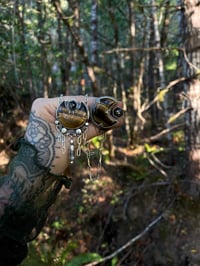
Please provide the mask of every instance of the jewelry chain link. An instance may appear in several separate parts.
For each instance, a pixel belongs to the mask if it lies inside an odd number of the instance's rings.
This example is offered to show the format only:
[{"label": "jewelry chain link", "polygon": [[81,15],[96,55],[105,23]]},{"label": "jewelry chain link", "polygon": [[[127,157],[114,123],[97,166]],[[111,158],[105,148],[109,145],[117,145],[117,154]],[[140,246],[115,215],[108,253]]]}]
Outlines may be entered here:
[{"label": "jewelry chain link", "polygon": [[104,133],[101,137],[100,141],[99,154],[99,158],[97,172],[97,177],[95,178],[99,178],[101,170],[102,170],[102,166],[103,152],[103,146],[105,139],[105,135]]},{"label": "jewelry chain link", "polygon": [[[87,146],[86,147],[87,163],[88,167],[89,175],[90,180],[95,180],[99,178],[102,166],[102,161],[103,155],[102,153],[103,149],[103,145],[105,138],[105,134],[101,136],[100,137],[100,142],[98,154],[99,156],[97,170],[95,178],[92,173],[91,158],[92,150],[91,152],[89,145],[89,141],[87,144],[87,129],[86,131],[81,134],[81,135],[77,137],[77,146],[76,155],[79,156],[81,155],[81,145]],[[58,127],[56,127],[57,129],[57,141],[61,143],[61,147],[63,155],[66,151],[66,136],[64,135],[60,132]],[[74,142],[73,137],[72,135],[70,139],[69,137],[70,155],[70,162],[72,163],[74,159]],[[63,101],[63,95],[61,94],[58,100],[59,104],[60,105]],[[86,93],[85,98],[85,103],[87,107],[88,101],[88,96]]]},{"label": "jewelry chain link", "polygon": [[89,176],[90,180],[93,181],[99,178],[101,173],[102,166],[103,152],[102,154],[103,150],[103,144],[105,140],[105,134],[104,134],[100,136],[100,143],[98,153],[99,156],[97,169],[96,174],[96,176],[93,176],[92,171],[91,161],[91,157],[92,151],[90,150],[89,143],[87,143],[86,151],[87,159],[88,168]]}]

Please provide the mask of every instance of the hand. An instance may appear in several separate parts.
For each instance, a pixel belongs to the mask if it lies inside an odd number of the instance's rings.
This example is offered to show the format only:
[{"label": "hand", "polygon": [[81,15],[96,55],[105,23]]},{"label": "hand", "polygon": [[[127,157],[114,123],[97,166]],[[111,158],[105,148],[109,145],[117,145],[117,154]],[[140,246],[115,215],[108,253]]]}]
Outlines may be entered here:
[{"label": "hand", "polygon": [[[25,139],[33,145],[35,146],[38,151],[38,161],[44,166],[50,169],[52,173],[60,175],[64,173],[69,166],[70,165],[68,152],[63,154],[62,150],[61,143],[56,141],[57,131],[55,124],[56,117],[56,112],[58,105],[58,98],[53,98],[49,99],[41,98],[34,101],[31,109],[31,113],[27,129],[25,135]],[[87,131],[87,140],[92,138],[103,133],[99,128],[95,126],[90,122]],[[64,96],[62,100],[68,101],[75,100],[81,102],[85,102],[85,96]],[[87,104],[89,108],[95,102],[96,98],[92,97],[88,97]],[[123,119],[124,118],[120,117],[114,127],[118,127],[123,124]],[[68,137],[66,137],[66,150],[68,150]],[[122,103],[118,101],[118,106],[122,108]]]}]

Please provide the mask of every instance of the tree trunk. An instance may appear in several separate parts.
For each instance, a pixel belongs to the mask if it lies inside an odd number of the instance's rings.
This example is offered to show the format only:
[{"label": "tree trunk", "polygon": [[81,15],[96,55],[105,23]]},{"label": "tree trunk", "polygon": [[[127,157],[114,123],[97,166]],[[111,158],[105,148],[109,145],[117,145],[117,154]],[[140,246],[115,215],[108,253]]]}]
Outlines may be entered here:
[{"label": "tree trunk", "polygon": [[[148,88],[148,94],[149,102],[152,102],[155,96],[156,92],[156,61],[155,52],[154,50],[150,50],[149,53],[148,62],[148,66],[147,70],[148,72],[147,79],[147,83],[145,84]],[[155,129],[156,131],[157,125],[158,109],[156,104],[154,104],[150,106],[151,122],[151,130],[154,135],[155,133]],[[154,38],[153,20],[151,17],[149,24],[149,41],[148,45],[149,47],[153,47],[154,45]]]},{"label": "tree trunk", "polygon": [[62,27],[60,18],[58,18],[57,35],[58,33],[58,45],[60,52],[60,57],[59,55],[60,62],[60,66],[61,78],[62,84],[61,93],[64,94],[68,95],[69,93],[69,79],[70,63],[67,59],[68,37],[66,32],[66,34],[65,38],[63,38],[62,31]]},{"label": "tree trunk", "polygon": [[20,85],[21,85],[23,89],[24,89],[27,85],[30,91],[30,97],[32,102],[35,97],[36,99],[36,92],[33,81],[32,64],[30,57],[28,44],[26,40],[25,17],[26,4],[25,0],[23,0],[20,7],[17,5],[18,1],[15,1],[16,7],[16,12],[18,21],[19,33],[20,40],[21,46],[21,51],[20,55],[21,65],[23,66],[24,63],[24,68],[20,67],[21,73],[20,72],[21,80]]},{"label": "tree trunk", "polygon": [[[197,77],[190,82],[186,83],[185,90],[188,96],[188,105],[191,105],[192,110],[186,117],[186,147],[188,163],[187,167],[188,171],[188,178],[194,180],[199,184],[200,180],[200,81]],[[185,4],[185,12],[183,16],[183,23],[185,47],[186,53],[190,63],[185,63],[184,73],[187,77],[195,74],[196,70],[200,68],[200,48],[199,44],[200,34],[200,22],[199,18],[200,14],[200,10],[199,1],[195,0],[184,0],[183,4]],[[191,192],[196,195],[197,191],[199,195],[199,189]]]},{"label": "tree trunk", "polygon": [[96,76],[93,68],[88,57],[88,55],[84,46],[84,44],[81,38],[74,29],[72,25],[70,23],[68,18],[63,14],[59,1],[55,0],[52,0],[52,3],[58,15],[63,22],[67,27],[77,47],[82,58],[83,63],[85,64],[88,75],[91,81],[91,84],[93,92],[93,96],[99,96],[99,89],[97,83]]},{"label": "tree trunk", "polygon": [[40,43],[41,51],[41,63],[42,75],[41,77],[43,89],[43,97],[48,98],[49,92],[49,67],[47,57],[46,45],[49,45],[50,43],[50,37],[44,30],[44,25],[46,17],[46,15],[42,13],[44,12],[42,11],[46,12],[46,10],[43,10],[43,3],[39,0],[37,0],[36,3],[37,3],[38,19],[38,28],[39,30],[37,38],[38,38],[38,42]]},{"label": "tree trunk", "polygon": [[[158,49],[156,55],[157,60],[159,77],[160,81],[160,90],[161,90],[165,89],[166,85],[165,72],[164,67],[164,63],[162,53],[160,50],[161,46],[161,38],[159,28],[159,24],[157,14],[157,10],[155,0],[151,0],[152,6],[152,14],[154,29],[155,45]],[[168,97],[165,96],[165,98],[163,102],[164,113],[165,121],[167,121],[168,121],[169,117],[168,108]],[[170,145],[172,139],[170,131],[170,125],[166,122],[166,127],[169,131],[169,134],[168,132],[167,137]]]},{"label": "tree trunk", "polygon": [[97,24],[97,0],[92,0],[91,15],[91,63],[93,66],[97,65]]}]

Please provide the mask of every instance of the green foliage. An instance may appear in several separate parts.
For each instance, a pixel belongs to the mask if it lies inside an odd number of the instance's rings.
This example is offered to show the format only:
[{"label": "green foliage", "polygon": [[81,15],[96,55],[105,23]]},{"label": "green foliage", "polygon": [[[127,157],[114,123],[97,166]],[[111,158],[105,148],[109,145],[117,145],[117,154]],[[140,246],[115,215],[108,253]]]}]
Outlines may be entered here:
[{"label": "green foliage", "polygon": [[91,142],[97,150],[98,149],[100,148],[101,141],[103,140],[103,136],[98,136],[94,137],[91,141]]},{"label": "green foliage", "polygon": [[53,222],[52,226],[56,229],[62,229],[63,227],[63,222],[61,220],[57,220]]},{"label": "green foliage", "polygon": [[83,254],[83,259],[81,256],[76,258],[76,257],[70,262],[68,262],[68,256],[72,256],[70,254],[77,248],[77,244],[75,241],[71,240],[67,241],[66,246],[63,247],[58,250],[52,248],[52,245],[55,240],[53,234],[47,242],[41,246],[40,251],[38,251],[39,249],[37,246],[37,241],[34,241],[30,243],[29,248],[29,252],[28,256],[21,265],[22,266],[61,266],[68,265],[68,263],[70,263],[69,265],[81,265],[80,263],[88,260],[89,261],[93,259],[98,259],[97,255],[93,254],[89,254],[85,256]]},{"label": "green foliage", "polygon": [[149,153],[158,153],[164,150],[164,149],[165,148],[154,145],[150,145],[146,143],[144,146],[145,146],[145,150]]},{"label": "green foliage", "polygon": [[[170,81],[181,76],[181,64],[178,66],[179,50],[175,47],[181,47],[179,40],[179,15],[180,9],[176,7],[177,1],[155,0],[155,14],[158,18],[158,27],[161,39],[165,39],[165,45],[160,49],[154,49],[156,44],[151,2],[146,0],[127,1],[123,0],[97,0],[97,28],[95,32],[91,24],[92,1],[60,1],[62,16],[57,14],[51,0],[39,1],[31,1],[1,1],[0,12],[0,61],[2,62],[0,66],[1,78],[0,82],[1,96],[4,100],[10,97],[19,102],[23,95],[30,95],[30,99],[43,96],[45,88],[50,96],[57,96],[61,93],[76,94],[93,94],[92,82],[89,76],[88,67],[93,67],[100,94],[121,97],[127,107],[125,114],[126,123],[120,134],[113,137],[117,143],[116,147],[122,148],[126,147],[126,152],[121,154],[120,148],[115,151],[115,157],[112,162],[114,170],[108,164],[102,178],[93,182],[85,181],[82,190],[79,186],[78,194],[70,202],[74,217],[70,219],[65,215],[48,225],[48,229],[36,240],[29,245],[30,251],[28,257],[21,266],[75,266],[101,259],[101,256],[86,248],[86,253],[82,254],[79,248],[80,240],[84,243],[95,237],[91,228],[86,228],[87,223],[96,218],[95,229],[102,238],[94,243],[105,253],[110,252],[113,247],[109,241],[102,239],[111,220],[111,210],[123,203],[131,196],[133,184],[146,184],[150,178],[152,182],[164,178],[157,173],[148,160],[148,156],[165,156],[169,148],[169,143],[155,145],[145,143],[143,151],[137,154],[131,154],[129,143],[133,146],[143,142],[142,138],[155,134],[165,127],[167,118],[165,112],[173,113],[174,98],[178,96],[179,92],[175,87],[172,94],[166,87]],[[90,144],[92,148],[91,159],[98,163],[100,149],[103,154],[105,164],[110,161],[107,145],[101,146],[102,137],[95,137]],[[173,148],[180,152],[184,151],[184,131],[171,132]],[[97,65],[91,66],[91,49],[93,38],[97,40]],[[165,88],[159,91],[161,80],[159,73],[159,60],[162,56],[164,71]],[[55,237],[63,232],[67,234],[67,238],[59,240]],[[122,206],[116,219],[125,220],[120,211],[128,206]],[[176,123],[176,115],[171,115],[168,122]],[[176,109],[182,109],[182,100],[178,99]],[[112,266],[118,265],[117,258],[113,258],[111,262]],[[136,143],[132,140],[137,133],[139,137]],[[167,11],[167,2],[171,5]],[[156,99],[153,105],[149,104]],[[88,167],[82,164],[81,168]],[[76,235],[78,230],[82,233]],[[5,109],[6,114],[11,114]],[[165,11],[168,15],[165,19]],[[84,85],[80,82],[84,79]],[[168,25],[164,28],[166,21]]]},{"label": "green foliage", "polygon": [[[79,53],[79,49],[74,44],[74,40],[64,22],[57,15],[54,7],[51,1],[47,0],[42,2],[32,1],[28,1],[16,3],[11,1],[2,3],[0,19],[2,22],[0,29],[0,41],[1,47],[0,56],[1,62],[5,62],[0,67],[1,73],[7,77],[0,82],[4,84],[8,82],[16,89],[16,93],[21,90],[35,94],[34,96],[40,96],[43,92],[44,86],[48,86],[49,95],[57,95],[57,92],[64,90],[62,82],[64,75],[68,78],[67,82],[69,85],[70,93],[74,94],[80,91],[80,80],[83,76],[87,81],[86,87],[88,92],[91,92],[91,87],[88,81],[86,70],[87,66],[82,63],[82,57]],[[106,1],[102,0],[98,2],[98,7],[97,17],[98,25],[97,33],[98,51],[98,58],[99,64],[95,67],[100,86],[107,89],[107,94],[113,93],[109,88],[114,86],[115,82],[119,83],[119,71],[122,80],[126,80],[127,84],[123,87],[129,87],[132,79],[132,66],[137,74],[142,54],[139,52],[134,54],[134,66],[132,60],[132,54],[128,52],[105,54],[105,51],[120,48],[130,48],[132,44],[131,38],[134,38],[134,46],[139,47],[150,45],[145,40],[146,36],[146,32],[150,32],[149,27],[151,20],[151,9],[148,7],[149,1],[134,1],[133,5],[126,1]],[[90,60],[90,50],[92,34],[91,29],[91,10],[92,6],[90,1],[74,1],[75,5],[79,11],[79,15],[78,22],[74,12],[74,5],[64,0],[59,2],[64,18],[68,20],[72,32],[79,37],[84,49],[88,51],[88,57]],[[172,47],[177,39],[177,21],[174,17],[172,12],[169,17],[170,22],[168,26],[168,30],[171,34],[167,37],[169,47]],[[177,50],[175,50],[165,55],[165,65],[167,70],[174,70],[176,65]],[[155,2],[163,7],[157,9],[158,14],[162,19],[165,7],[160,4],[160,0]],[[135,27],[137,35],[131,36],[131,30]],[[160,23],[160,29],[161,31],[163,21],[161,18]],[[133,17],[133,21],[129,20]]]},{"label": "green foliage", "polygon": [[174,62],[170,62],[168,65],[167,63],[166,70],[170,70],[173,71],[177,69],[177,62],[176,61],[172,61]]},{"label": "green foliage", "polygon": [[51,264],[48,263],[50,262],[43,262],[42,258],[39,255],[36,249],[36,243],[35,241],[29,244],[29,250],[28,257],[19,265],[22,266],[51,266],[51,265],[54,266]]},{"label": "green foliage", "polygon": [[85,253],[87,254],[83,254],[79,255],[73,259],[69,262],[66,263],[65,266],[81,266],[87,263],[89,263],[95,261],[99,261],[101,260],[101,256],[99,254],[93,253]]},{"label": "green foliage", "polygon": [[65,264],[67,260],[67,259],[71,252],[72,252],[77,248],[78,244],[79,243],[74,242],[76,241],[71,240],[67,241],[67,246],[65,249],[64,247],[60,255],[59,254],[59,258],[57,255],[57,262],[61,265],[67,265]]},{"label": "green foliage", "polygon": [[116,266],[117,265],[117,261],[118,261],[116,257],[114,257],[111,262],[111,266]]},{"label": "green foliage", "polygon": [[173,132],[172,137],[173,137],[173,141],[174,145],[176,145],[177,146],[179,151],[184,151],[185,149],[185,134],[183,130],[179,130],[175,132]]}]

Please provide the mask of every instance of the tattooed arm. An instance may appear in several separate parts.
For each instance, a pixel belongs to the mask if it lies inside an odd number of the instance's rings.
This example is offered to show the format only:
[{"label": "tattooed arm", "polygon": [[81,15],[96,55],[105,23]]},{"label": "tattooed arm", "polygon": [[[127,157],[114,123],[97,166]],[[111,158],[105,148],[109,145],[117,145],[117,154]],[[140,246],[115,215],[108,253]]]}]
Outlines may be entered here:
[{"label": "tattooed arm", "polygon": [[[55,115],[58,104],[58,98],[46,99],[41,98],[34,101],[31,110],[28,126],[20,149],[17,155],[11,163],[8,176],[0,178],[0,233],[21,242],[26,242],[32,240],[37,236],[41,229],[47,216],[48,209],[55,200],[57,195],[61,188],[63,183],[61,176],[65,173],[69,166],[68,153],[63,154],[60,143],[56,142],[56,138]],[[88,139],[92,138],[100,133],[96,127],[90,123],[87,134]],[[69,101],[73,99],[80,101],[85,101],[84,96],[77,96],[73,97],[64,97],[64,100]],[[88,101],[89,106],[94,102],[95,98],[89,96]],[[122,124],[120,119],[117,125]],[[66,139],[66,146],[68,145]]]}]

